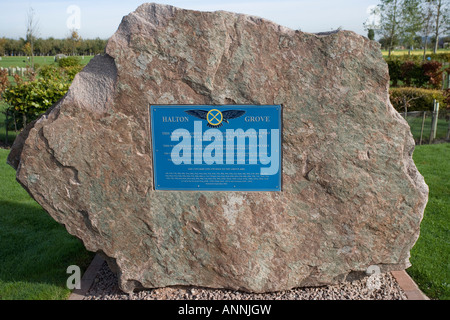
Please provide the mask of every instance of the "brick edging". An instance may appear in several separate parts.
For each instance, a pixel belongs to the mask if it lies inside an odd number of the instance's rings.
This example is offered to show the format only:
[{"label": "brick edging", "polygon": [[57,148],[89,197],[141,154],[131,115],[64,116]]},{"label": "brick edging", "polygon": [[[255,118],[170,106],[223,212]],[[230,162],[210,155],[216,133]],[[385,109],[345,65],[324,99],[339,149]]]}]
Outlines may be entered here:
[{"label": "brick edging", "polygon": [[[81,280],[81,288],[73,290],[68,299],[69,300],[83,300],[93,283],[98,272],[104,263],[104,259],[97,254],[96,254],[94,258],[88,267],[83,276]],[[408,300],[430,300],[418,287],[417,285],[407,273],[404,269],[403,271],[392,271],[390,272],[406,295]]]},{"label": "brick edging", "polygon": [[407,274],[405,270],[401,271],[391,271],[391,273],[401,288],[405,293],[407,297],[408,300],[430,300],[419,288],[412,278]]},{"label": "brick edging", "polygon": [[104,259],[97,254],[96,254],[87,269],[83,275],[81,280],[80,289],[74,289],[67,300],[83,300],[85,297],[88,291],[91,287],[97,274],[102,266],[104,261]]}]

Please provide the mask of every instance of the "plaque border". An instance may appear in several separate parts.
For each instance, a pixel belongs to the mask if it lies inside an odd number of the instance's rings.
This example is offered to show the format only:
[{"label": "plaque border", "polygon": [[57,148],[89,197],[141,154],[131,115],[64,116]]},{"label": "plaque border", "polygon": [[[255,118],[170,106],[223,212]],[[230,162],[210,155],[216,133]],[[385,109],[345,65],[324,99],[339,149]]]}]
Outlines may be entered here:
[{"label": "plaque border", "polygon": [[[260,192],[283,192],[283,144],[282,146],[283,138],[283,116],[284,104],[266,104],[262,105],[230,104],[231,105],[223,104],[224,105],[216,104],[148,104],[148,108],[150,135],[150,144],[152,161],[153,185],[153,190],[157,192],[168,192],[172,191],[183,192]],[[221,108],[234,107],[256,108],[267,107],[280,107],[279,116],[279,123],[280,135],[279,139],[280,151],[280,169],[278,182],[278,186],[274,188],[266,189],[238,188],[237,189],[231,188],[223,188],[219,190],[207,189],[202,188],[196,189],[189,189],[172,187],[170,188],[162,187],[157,187],[156,176],[156,162],[155,160],[156,156],[153,142],[155,140],[153,128],[153,124],[152,107],[198,107],[212,108],[217,107]]]}]

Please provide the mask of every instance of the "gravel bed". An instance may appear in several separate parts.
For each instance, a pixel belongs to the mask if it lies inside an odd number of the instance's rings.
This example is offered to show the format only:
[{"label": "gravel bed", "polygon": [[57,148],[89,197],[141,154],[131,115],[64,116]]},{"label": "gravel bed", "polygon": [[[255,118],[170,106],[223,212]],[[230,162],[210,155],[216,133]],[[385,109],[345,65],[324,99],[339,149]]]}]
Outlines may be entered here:
[{"label": "gravel bed", "polygon": [[254,294],[231,290],[202,288],[194,287],[178,287],[162,288],[140,291],[129,294],[124,293],[119,289],[116,275],[110,271],[106,261],[99,271],[90,289],[84,299],[87,300],[405,300],[408,298],[390,273],[380,275],[379,278],[381,285],[379,289],[375,290],[369,290],[367,286],[367,278],[343,284],[323,287],[303,288],[298,288],[286,291],[260,294]]}]

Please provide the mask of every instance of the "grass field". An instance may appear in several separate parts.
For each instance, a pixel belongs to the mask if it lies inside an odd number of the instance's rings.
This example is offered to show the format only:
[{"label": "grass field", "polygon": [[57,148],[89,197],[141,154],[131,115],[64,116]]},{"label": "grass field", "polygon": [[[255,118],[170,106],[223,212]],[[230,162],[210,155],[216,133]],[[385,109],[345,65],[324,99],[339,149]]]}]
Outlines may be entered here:
[{"label": "grass field", "polygon": [[419,286],[422,291],[432,299],[450,300],[450,144],[446,144],[430,145],[418,146],[415,151],[413,157],[417,167],[423,176],[430,189],[429,199],[421,226],[421,231],[419,239],[411,252],[411,260],[412,266],[407,271]]},{"label": "grass field", "polygon": [[[0,62],[0,67],[6,68],[13,67],[28,67],[32,65],[27,61],[27,57],[23,56],[12,56],[14,57],[7,56],[3,56]],[[45,65],[53,65],[51,64],[58,65],[54,60],[54,56],[38,56],[34,57],[35,63],[35,69],[36,69]],[[81,65],[86,66],[89,62],[89,61],[95,56],[83,56],[81,60]],[[15,83],[13,76],[8,76],[8,80],[13,84]]]},{"label": "grass field", "polygon": [[[66,268],[72,264],[86,267],[93,255],[86,251],[80,241],[68,234],[64,227],[55,222],[25,191],[15,180],[15,171],[5,164],[8,150],[0,149],[0,239],[0,299],[66,299],[70,292],[65,286],[67,277]],[[407,271],[417,283],[425,294],[434,299],[450,299],[450,144],[418,146],[413,154],[415,162],[430,188],[429,200],[421,226],[420,238],[411,252],[411,267]]]},{"label": "grass field", "polygon": [[[407,115],[406,119],[409,125],[410,125],[411,131],[416,142],[418,142],[420,138],[422,126],[423,117],[423,113],[417,113],[417,116]],[[449,121],[446,120],[442,111],[440,117],[439,115],[437,126],[436,135],[436,139],[445,139],[449,128]],[[428,112],[424,123],[424,127],[422,139],[422,144],[428,144],[430,135],[432,119],[431,112]]]},{"label": "grass field", "polygon": [[[6,68],[11,67],[25,67],[30,66],[30,62],[27,61],[27,57],[23,56],[3,56],[1,60],[0,61],[0,67]],[[51,64],[54,64],[54,56],[37,56],[33,58],[35,63],[36,64],[40,66]],[[86,65],[93,57],[94,56],[84,56],[84,59],[80,60],[82,65]]]},{"label": "grass field", "polygon": [[0,285],[0,300],[11,300],[66,299],[71,292],[65,286],[68,275],[65,271],[69,265],[79,265],[84,271],[93,255],[87,251],[79,240],[68,234],[64,227],[55,222],[27,193],[16,181],[14,169],[6,164],[8,150],[0,149]]},{"label": "grass field", "polygon": [[[392,52],[391,50],[391,55],[397,56],[398,55],[408,55],[410,51],[406,50],[393,50]],[[411,55],[423,55],[423,50],[413,50],[412,52],[411,50]],[[442,50],[438,50],[437,53],[450,53],[450,49],[440,49]],[[386,50],[382,50],[382,54],[387,57],[388,55],[388,51]],[[433,54],[433,50],[427,50],[427,54]]]}]

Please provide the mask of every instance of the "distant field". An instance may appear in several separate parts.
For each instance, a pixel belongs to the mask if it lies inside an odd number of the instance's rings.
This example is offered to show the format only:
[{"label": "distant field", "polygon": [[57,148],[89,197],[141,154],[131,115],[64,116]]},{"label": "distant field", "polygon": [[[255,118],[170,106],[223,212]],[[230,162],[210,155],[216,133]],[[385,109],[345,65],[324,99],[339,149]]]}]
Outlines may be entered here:
[{"label": "distant field", "polygon": [[[30,62],[27,61],[27,57],[23,56],[3,56],[1,60],[0,61],[0,67],[8,68],[9,67],[25,67],[30,65]],[[34,57],[34,61],[36,65],[37,64],[41,66],[55,63],[54,60],[54,56],[36,56],[38,57]],[[85,65],[94,57],[92,56],[84,56],[84,59],[83,56],[81,62],[84,66]]]},{"label": "distant field", "polygon": [[[410,51],[406,50],[395,50],[391,52],[391,55],[397,56],[398,55],[408,55]],[[423,55],[423,50],[413,50],[412,52],[411,50],[411,55]],[[441,49],[443,50],[438,50],[437,54],[438,53],[450,53],[450,49]],[[388,55],[388,51],[386,50],[382,50],[382,54],[387,57]],[[427,54],[433,54],[433,51],[428,49]]]}]

